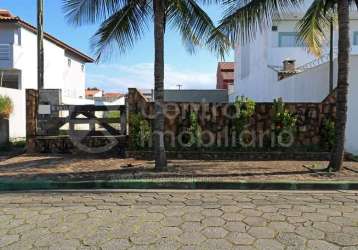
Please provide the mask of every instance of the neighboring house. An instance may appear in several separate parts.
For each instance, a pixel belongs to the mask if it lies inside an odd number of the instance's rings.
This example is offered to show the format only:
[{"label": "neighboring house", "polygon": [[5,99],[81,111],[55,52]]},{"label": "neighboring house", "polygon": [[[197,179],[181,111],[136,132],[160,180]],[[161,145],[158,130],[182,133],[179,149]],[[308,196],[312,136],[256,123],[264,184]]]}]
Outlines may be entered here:
[{"label": "neighboring house", "polygon": [[[0,94],[9,96],[14,101],[14,111],[10,118],[10,137],[24,137],[26,133],[25,89],[37,89],[37,29],[30,24],[13,15],[8,10],[0,10]],[[63,102],[68,102],[81,103],[85,95],[85,64],[93,62],[93,59],[47,33],[44,33],[44,88],[49,89],[61,89]]]},{"label": "neighboring house", "polygon": [[[321,102],[329,93],[329,70],[328,41],[321,58],[315,58],[313,55],[309,54],[303,44],[297,42],[297,22],[303,16],[305,9],[301,11],[297,11],[291,15],[278,17],[273,20],[271,27],[263,31],[263,33],[258,32],[255,40],[247,44],[240,45],[236,49],[236,56],[235,60],[236,66],[234,91],[230,96],[230,101],[234,101],[237,96],[245,96],[253,99],[258,102],[271,102],[273,99],[282,97],[285,102]],[[350,23],[351,33],[351,42],[352,46],[351,55],[351,63],[348,111],[347,142],[346,148],[350,152],[358,154],[358,113],[354,109],[358,107],[358,70],[354,70],[358,68],[358,13],[352,10]],[[337,79],[337,58],[335,53],[334,72],[334,82],[336,85]],[[336,50],[338,33],[335,32],[334,44]]]},{"label": "neighboring house", "polygon": [[125,94],[114,92],[105,93],[104,91],[95,87],[96,88],[87,88],[85,92],[86,94],[86,99],[94,101],[95,106],[96,105],[125,105]]},{"label": "neighboring house", "polygon": [[105,93],[103,97],[106,102],[114,103],[118,103],[115,105],[124,105],[125,103],[125,94],[114,92],[108,92],[110,93]]},{"label": "neighboring house", "polygon": [[229,94],[231,94],[233,90],[234,82],[234,78],[235,72],[234,74],[235,64],[234,62],[220,62],[218,63],[217,72],[217,82],[216,89],[225,89],[229,91]]},{"label": "neighboring house", "polygon": [[95,87],[96,88],[87,88],[85,91],[85,97],[88,99],[96,98],[100,98],[103,97],[104,93],[104,91],[99,89]]}]

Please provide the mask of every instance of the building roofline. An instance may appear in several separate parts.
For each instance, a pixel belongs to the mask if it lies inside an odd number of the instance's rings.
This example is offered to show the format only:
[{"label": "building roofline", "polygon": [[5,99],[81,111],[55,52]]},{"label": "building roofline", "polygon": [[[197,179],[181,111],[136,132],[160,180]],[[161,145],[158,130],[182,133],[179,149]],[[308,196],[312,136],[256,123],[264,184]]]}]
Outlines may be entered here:
[{"label": "building roofline", "polygon": [[[44,38],[69,52],[75,55],[87,63],[93,63],[94,59],[90,57],[69,45],[65,43],[53,36],[48,33],[44,32]],[[12,23],[17,24],[26,29],[36,34],[37,34],[37,28],[25,21],[24,21],[18,17],[1,17],[0,19],[0,23]]]}]

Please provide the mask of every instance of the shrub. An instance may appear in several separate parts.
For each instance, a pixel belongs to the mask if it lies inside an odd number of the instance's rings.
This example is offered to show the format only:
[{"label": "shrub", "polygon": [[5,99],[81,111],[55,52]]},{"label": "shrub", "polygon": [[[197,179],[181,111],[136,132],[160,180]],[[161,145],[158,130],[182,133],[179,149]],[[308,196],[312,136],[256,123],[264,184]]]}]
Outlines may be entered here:
[{"label": "shrub", "polygon": [[[277,140],[279,135],[284,131],[291,132],[289,133],[295,134],[297,129],[297,118],[296,116],[285,109],[285,105],[281,98],[277,100],[274,100],[273,109],[273,129],[275,133],[276,137],[276,141]],[[289,138],[288,138],[286,134],[283,139],[282,137],[284,143],[287,143]]]},{"label": "shrub", "polygon": [[10,98],[9,97],[0,95],[0,118],[9,118],[9,117],[13,110],[13,104]]},{"label": "shrub", "polygon": [[252,100],[243,96],[241,98],[237,98],[234,104],[236,108],[237,111],[235,120],[235,124],[236,132],[239,133],[243,130],[246,125],[250,122],[250,118],[252,117],[255,112],[255,109],[256,103]]},{"label": "shrub", "polygon": [[[236,108],[236,116],[234,120],[234,127],[236,134],[237,139],[239,139],[240,138],[240,134],[244,131],[245,127],[250,124],[250,118],[254,115],[255,111],[256,103],[251,99],[241,96],[240,98],[238,97],[235,102],[234,104]],[[244,136],[244,138],[241,138],[243,142],[247,143],[251,141],[252,138],[249,136]],[[239,144],[240,146],[240,141]]]},{"label": "shrub", "polygon": [[191,112],[190,115],[190,125],[189,132],[191,135],[191,140],[190,144],[195,145],[199,145],[201,142],[201,128],[199,124],[198,118],[198,114],[194,112]]},{"label": "shrub", "polygon": [[322,147],[328,150],[331,150],[336,141],[335,132],[335,123],[334,121],[329,119],[325,119],[322,124],[321,131],[321,141]]},{"label": "shrub", "polygon": [[152,131],[151,127],[149,123],[141,114],[131,113],[129,116],[129,121],[130,127],[129,125],[130,135],[130,142],[131,140],[130,147],[131,147],[135,149],[141,149],[149,147],[152,135]]}]

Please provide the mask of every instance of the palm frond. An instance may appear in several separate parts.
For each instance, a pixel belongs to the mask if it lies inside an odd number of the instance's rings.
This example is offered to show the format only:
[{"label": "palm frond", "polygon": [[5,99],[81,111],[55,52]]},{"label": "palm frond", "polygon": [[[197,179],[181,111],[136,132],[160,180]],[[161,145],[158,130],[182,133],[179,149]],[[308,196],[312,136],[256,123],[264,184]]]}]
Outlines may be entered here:
[{"label": "palm frond", "polygon": [[[273,16],[277,14],[286,14],[293,10],[300,8],[304,2],[304,0],[223,0],[223,4],[228,8],[225,12],[224,17],[221,21],[217,29],[213,34],[223,34],[229,37],[232,43],[243,42],[241,43],[246,43],[252,40],[256,37],[256,33],[266,28],[271,24]],[[210,38],[214,40],[214,37]]]},{"label": "palm frond", "polygon": [[[184,45],[190,53],[195,53],[197,47],[202,47],[206,46],[209,47],[207,42],[211,34],[215,28],[215,26],[213,22],[206,12],[199,6],[198,1],[192,0],[172,0],[168,10],[168,20],[173,28],[179,31],[182,37],[183,43]],[[230,48],[228,44],[228,40],[223,37],[217,41],[217,49],[214,51],[214,47],[209,48],[213,51],[217,53],[222,57],[227,53]]]},{"label": "palm frond", "polygon": [[101,24],[100,28],[92,38],[91,43],[97,57],[97,61],[101,59],[103,55],[111,55],[115,48],[119,49],[119,53],[125,53],[127,49],[132,48],[135,42],[141,38],[148,26],[148,21],[151,16],[152,10],[150,5],[146,1],[142,1],[142,3],[140,4],[132,2],[126,5],[111,16]]},{"label": "palm frond", "polygon": [[323,41],[327,39],[326,35],[328,32],[332,22],[336,21],[334,4],[332,6],[332,1],[326,0],[315,0],[308,9],[304,16],[299,22],[297,26],[298,28],[298,39],[304,43],[307,47],[309,52],[310,52],[317,56],[321,56],[323,45]]},{"label": "palm frond", "polygon": [[75,25],[92,24],[105,19],[110,15],[114,13],[116,10],[121,8],[131,0],[63,0],[63,9],[68,22]]}]

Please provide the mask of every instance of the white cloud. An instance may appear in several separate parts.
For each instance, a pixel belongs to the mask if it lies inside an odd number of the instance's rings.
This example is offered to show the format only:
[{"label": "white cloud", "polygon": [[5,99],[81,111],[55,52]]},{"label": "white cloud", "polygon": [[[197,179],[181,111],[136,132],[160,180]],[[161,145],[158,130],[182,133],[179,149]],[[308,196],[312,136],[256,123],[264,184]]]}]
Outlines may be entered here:
[{"label": "white cloud", "polygon": [[[119,65],[99,65],[99,71],[111,72],[111,74],[97,73],[88,74],[88,84],[91,86],[97,86],[103,88],[108,91],[113,90],[125,91],[130,87],[135,87],[139,89],[150,89],[154,87],[154,67],[152,63],[142,63],[129,66]],[[170,65],[165,65],[165,89],[176,89],[178,84],[182,84],[184,89],[209,89],[215,88],[216,79],[215,72],[206,73],[188,70],[179,70]],[[109,75],[118,75],[118,77],[113,77]]]}]

